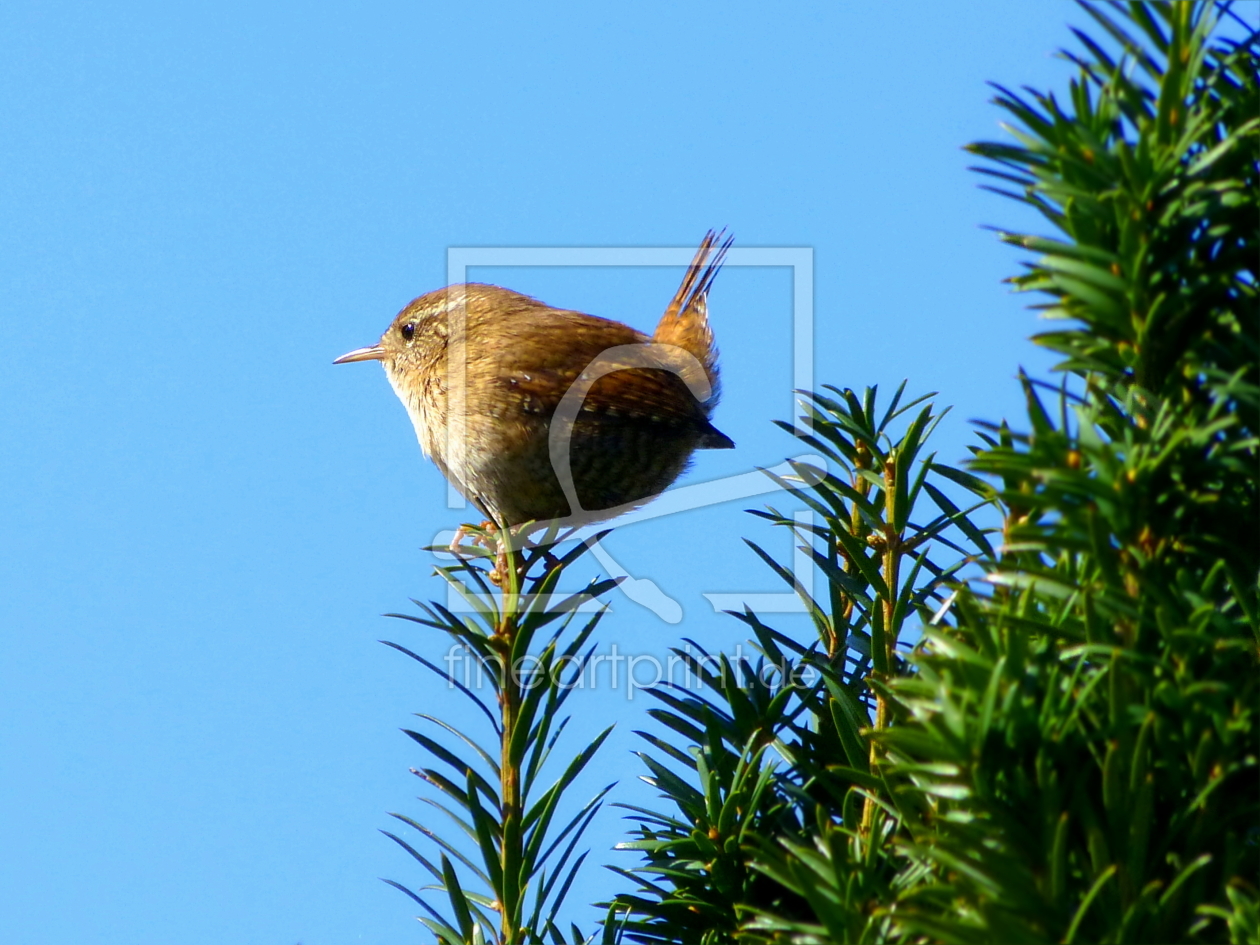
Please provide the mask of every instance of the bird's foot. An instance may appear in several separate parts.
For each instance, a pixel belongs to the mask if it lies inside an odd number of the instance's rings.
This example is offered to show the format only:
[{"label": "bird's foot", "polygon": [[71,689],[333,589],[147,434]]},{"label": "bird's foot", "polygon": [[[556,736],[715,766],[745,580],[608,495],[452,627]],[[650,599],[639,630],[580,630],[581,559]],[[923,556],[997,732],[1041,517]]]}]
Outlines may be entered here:
[{"label": "bird's foot", "polygon": [[450,551],[455,554],[460,554],[460,548],[465,540],[470,540],[470,544],[475,546],[479,545],[489,550],[495,534],[498,530],[496,525],[491,521],[486,520],[478,526],[467,523],[461,524],[457,529],[450,544]]}]

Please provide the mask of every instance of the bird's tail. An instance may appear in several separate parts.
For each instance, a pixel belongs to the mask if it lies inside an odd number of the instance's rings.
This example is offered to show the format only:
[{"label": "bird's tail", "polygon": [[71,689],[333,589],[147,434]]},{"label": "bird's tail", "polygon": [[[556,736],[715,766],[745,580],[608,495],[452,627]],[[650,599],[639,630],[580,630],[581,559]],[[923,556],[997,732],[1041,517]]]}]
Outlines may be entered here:
[{"label": "bird's tail", "polygon": [[711,409],[717,402],[718,387],[717,350],[707,316],[707,294],[733,241],[733,236],[724,238],[726,232],[710,230],[703,239],[676,294],[659,322],[653,337],[653,342],[675,345],[692,354],[702,365],[712,391],[707,406]]}]

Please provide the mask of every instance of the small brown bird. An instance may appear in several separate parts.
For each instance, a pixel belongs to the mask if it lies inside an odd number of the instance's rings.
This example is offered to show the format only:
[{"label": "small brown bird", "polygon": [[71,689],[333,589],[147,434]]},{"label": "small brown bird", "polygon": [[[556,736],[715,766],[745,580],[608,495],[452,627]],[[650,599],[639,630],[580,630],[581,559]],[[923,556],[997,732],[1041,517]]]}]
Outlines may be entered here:
[{"label": "small brown bird", "polygon": [[535,299],[494,285],[459,284],[420,296],[402,309],[376,345],[343,354],[334,364],[378,359],[413,422],[421,447],[445,476],[501,525],[561,520],[568,525],[607,519],[657,496],[685,470],[694,449],[731,449],[735,444],[709,422],[718,398],[717,354],[707,317],[706,297],[732,240],[710,231],[702,242],[674,298],[651,337],[618,322],[546,305]]}]

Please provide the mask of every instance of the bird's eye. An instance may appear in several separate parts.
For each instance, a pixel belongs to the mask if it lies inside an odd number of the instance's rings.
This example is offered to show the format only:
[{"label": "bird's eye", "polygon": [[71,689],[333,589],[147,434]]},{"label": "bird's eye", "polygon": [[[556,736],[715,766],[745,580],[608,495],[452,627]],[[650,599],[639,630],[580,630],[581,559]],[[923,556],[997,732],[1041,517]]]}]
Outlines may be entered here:
[{"label": "bird's eye", "polygon": [[403,338],[406,342],[412,341],[415,331],[415,323],[406,323],[401,326],[400,331]]}]

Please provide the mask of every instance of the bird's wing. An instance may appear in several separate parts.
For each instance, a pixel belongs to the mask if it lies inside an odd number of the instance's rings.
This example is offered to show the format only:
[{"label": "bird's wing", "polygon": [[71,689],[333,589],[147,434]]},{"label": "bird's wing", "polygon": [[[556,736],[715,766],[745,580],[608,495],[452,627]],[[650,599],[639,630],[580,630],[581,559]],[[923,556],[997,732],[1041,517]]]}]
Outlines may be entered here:
[{"label": "bird's wing", "polygon": [[494,373],[499,389],[528,411],[550,415],[585,371],[588,377],[602,375],[586,387],[577,416],[578,422],[598,417],[601,422],[652,423],[667,425],[694,425],[707,419],[708,408],[693,397],[676,371],[685,370],[685,365],[675,361],[675,370],[638,367],[644,355],[671,358],[671,352],[648,347],[643,356],[632,350],[616,355],[615,348],[644,345],[654,340],[620,323],[580,313],[553,309],[545,314],[536,311],[530,323],[528,343],[508,344]]}]

